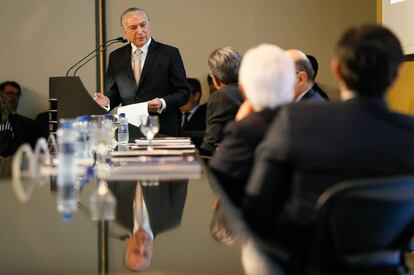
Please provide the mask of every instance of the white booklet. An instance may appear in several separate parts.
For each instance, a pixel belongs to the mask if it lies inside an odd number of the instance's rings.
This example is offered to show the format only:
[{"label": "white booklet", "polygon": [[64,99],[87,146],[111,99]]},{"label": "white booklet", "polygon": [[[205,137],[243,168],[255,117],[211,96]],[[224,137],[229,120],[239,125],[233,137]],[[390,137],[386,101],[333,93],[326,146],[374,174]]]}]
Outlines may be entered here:
[{"label": "white booklet", "polygon": [[140,103],[132,104],[125,106],[123,106],[119,107],[117,111],[118,115],[121,113],[125,113],[127,120],[128,118],[128,123],[129,123],[137,127],[139,127],[141,123],[141,118],[144,116],[148,116],[148,102],[144,102]]}]

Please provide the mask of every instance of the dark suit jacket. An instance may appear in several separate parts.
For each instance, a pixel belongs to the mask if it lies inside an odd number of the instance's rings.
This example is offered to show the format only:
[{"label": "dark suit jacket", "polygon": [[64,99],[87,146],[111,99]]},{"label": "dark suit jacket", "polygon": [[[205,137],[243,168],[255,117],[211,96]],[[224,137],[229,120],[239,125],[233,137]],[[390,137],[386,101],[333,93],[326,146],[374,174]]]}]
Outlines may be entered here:
[{"label": "dark suit jacket", "polygon": [[[181,222],[184,207],[187,193],[187,187],[188,181],[182,181],[180,182],[162,182],[157,186],[142,186],[143,195],[147,208],[151,228],[155,237],[158,234],[178,226]],[[116,219],[119,223],[131,232],[132,232],[134,223],[133,218],[133,205],[135,194],[137,181],[132,182],[110,182],[109,187],[113,193],[117,200]]]},{"label": "dark suit jacket", "polygon": [[9,121],[13,130],[13,134],[11,133],[0,133],[0,155],[5,157],[13,155],[20,146],[25,143],[29,143],[33,148],[35,144],[36,140],[34,122],[33,120],[18,114],[13,114],[9,116]]},{"label": "dark suit jacket", "polygon": [[204,133],[206,126],[206,120],[207,104],[201,104],[197,109],[191,117],[189,121],[188,122],[184,122],[182,129],[183,133],[181,134],[186,135],[185,131],[196,131],[201,133],[202,135],[200,136],[190,136],[192,141],[198,149],[200,146],[203,140],[203,133]]},{"label": "dark suit jacket", "polygon": [[310,90],[305,93],[303,97],[299,100],[300,102],[304,101],[319,102],[324,102],[328,100],[316,89],[312,88]]},{"label": "dark suit jacket", "polygon": [[244,207],[244,212],[250,224],[263,235],[283,239],[289,247],[298,242],[299,235],[295,229],[312,225],[315,217],[314,207],[317,199],[326,189],[343,180],[414,173],[414,118],[403,114],[391,112],[382,98],[356,98],[343,102],[304,104],[293,104],[282,110],[271,126],[267,135],[258,152],[253,171],[246,190],[249,195]]},{"label": "dark suit jacket", "polygon": [[184,122],[182,129],[182,130],[193,131],[205,131],[206,126],[206,122],[207,104],[201,104],[197,109],[191,117],[189,121],[188,122]]},{"label": "dark suit jacket", "polygon": [[108,67],[106,75],[105,95],[110,99],[112,109],[120,104],[125,105],[143,102],[151,100],[157,97],[165,99],[166,105],[166,109],[159,115],[160,119],[160,133],[165,135],[178,136],[180,132],[181,121],[179,107],[187,102],[189,94],[189,89],[187,84],[185,71],[181,56],[177,48],[157,42],[152,38],[141,74],[140,80],[137,88],[135,81],[131,65],[131,44],[126,45],[114,51],[110,54]]},{"label": "dark suit jacket", "polygon": [[207,107],[206,130],[200,150],[202,154],[208,155],[212,155],[217,145],[223,138],[223,131],[228,122],[233,120],[241,104],[244,100],[237,85],[228,85],[223,88],[216,91],[210,95]]},{"label": "dark suit jacket", "polygon": [[224,139],[215,152],[209,163],[210,168],[214,171],[220,182],[230,198],[239,206],[242,197],[243,197],[246,184],[252,169],[254,161],[254,156],[257,145],[262,141],[267,131],[269,126],[278,112],[279,108],[273,110],[269,109],[253,113],[244,119],[238,122],[234,121],[230,122],[226,127],[224,133]]}]

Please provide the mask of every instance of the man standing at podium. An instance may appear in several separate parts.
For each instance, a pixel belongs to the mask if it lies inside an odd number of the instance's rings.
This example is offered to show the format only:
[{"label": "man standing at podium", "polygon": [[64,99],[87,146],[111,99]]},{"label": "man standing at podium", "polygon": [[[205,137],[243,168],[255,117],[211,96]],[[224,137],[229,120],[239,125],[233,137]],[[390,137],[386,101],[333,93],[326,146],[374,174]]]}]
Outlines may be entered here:
[{"label": "man standing at podium", "polygon": [[158,114],[160,119],[160,133],[165,135],[178,136],[180,132],[181,117],[179,107],[188,102],[189,90],[186,80],[186,75],[181,56],[177,48],[157,42],[150,36],[150,25],[148,15],[144,10],[137,8],[129,8],[121,15],[121,23],[125,37],[132,43],[113,51],[110,55],[105,84],[105,95],[99,93],[95,95],[95,100],[102,106],[112,109],[120,104],[125,105],[143,102],[148,102],[148,113],[153,114]]}]

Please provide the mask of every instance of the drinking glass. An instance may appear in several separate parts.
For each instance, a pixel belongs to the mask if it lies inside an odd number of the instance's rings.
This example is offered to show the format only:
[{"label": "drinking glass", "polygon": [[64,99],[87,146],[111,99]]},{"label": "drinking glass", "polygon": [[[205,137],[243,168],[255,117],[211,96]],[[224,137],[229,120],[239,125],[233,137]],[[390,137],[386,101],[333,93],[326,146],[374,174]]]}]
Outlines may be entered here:
[{"label": "drinking glass", "polygon": [[148,151],[153,150],[152,145],[152,140],[159,130],[159,120],[158,116],[150,115],[148,116],[144,116],[141,118],[141,122],[140,129],[141,131],[148,140]]}]

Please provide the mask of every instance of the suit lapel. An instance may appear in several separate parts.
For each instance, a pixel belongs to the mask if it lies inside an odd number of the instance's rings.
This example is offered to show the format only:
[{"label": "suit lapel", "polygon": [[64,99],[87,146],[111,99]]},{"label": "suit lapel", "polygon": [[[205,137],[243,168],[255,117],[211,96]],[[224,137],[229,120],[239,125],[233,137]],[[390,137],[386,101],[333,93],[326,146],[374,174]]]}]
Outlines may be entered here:
[{"label": "suit lapel", "polygon": [[[148,51],[143,68],[141,74],[140,79],[138,85],[138,89],[148,73],[151,69],[153,66],[153,65],[157,59],[158,55],[158,49],[159,45],[152,37],[152,40],[149,46]],[[132,73],[132,68],[131,71]]]}]

